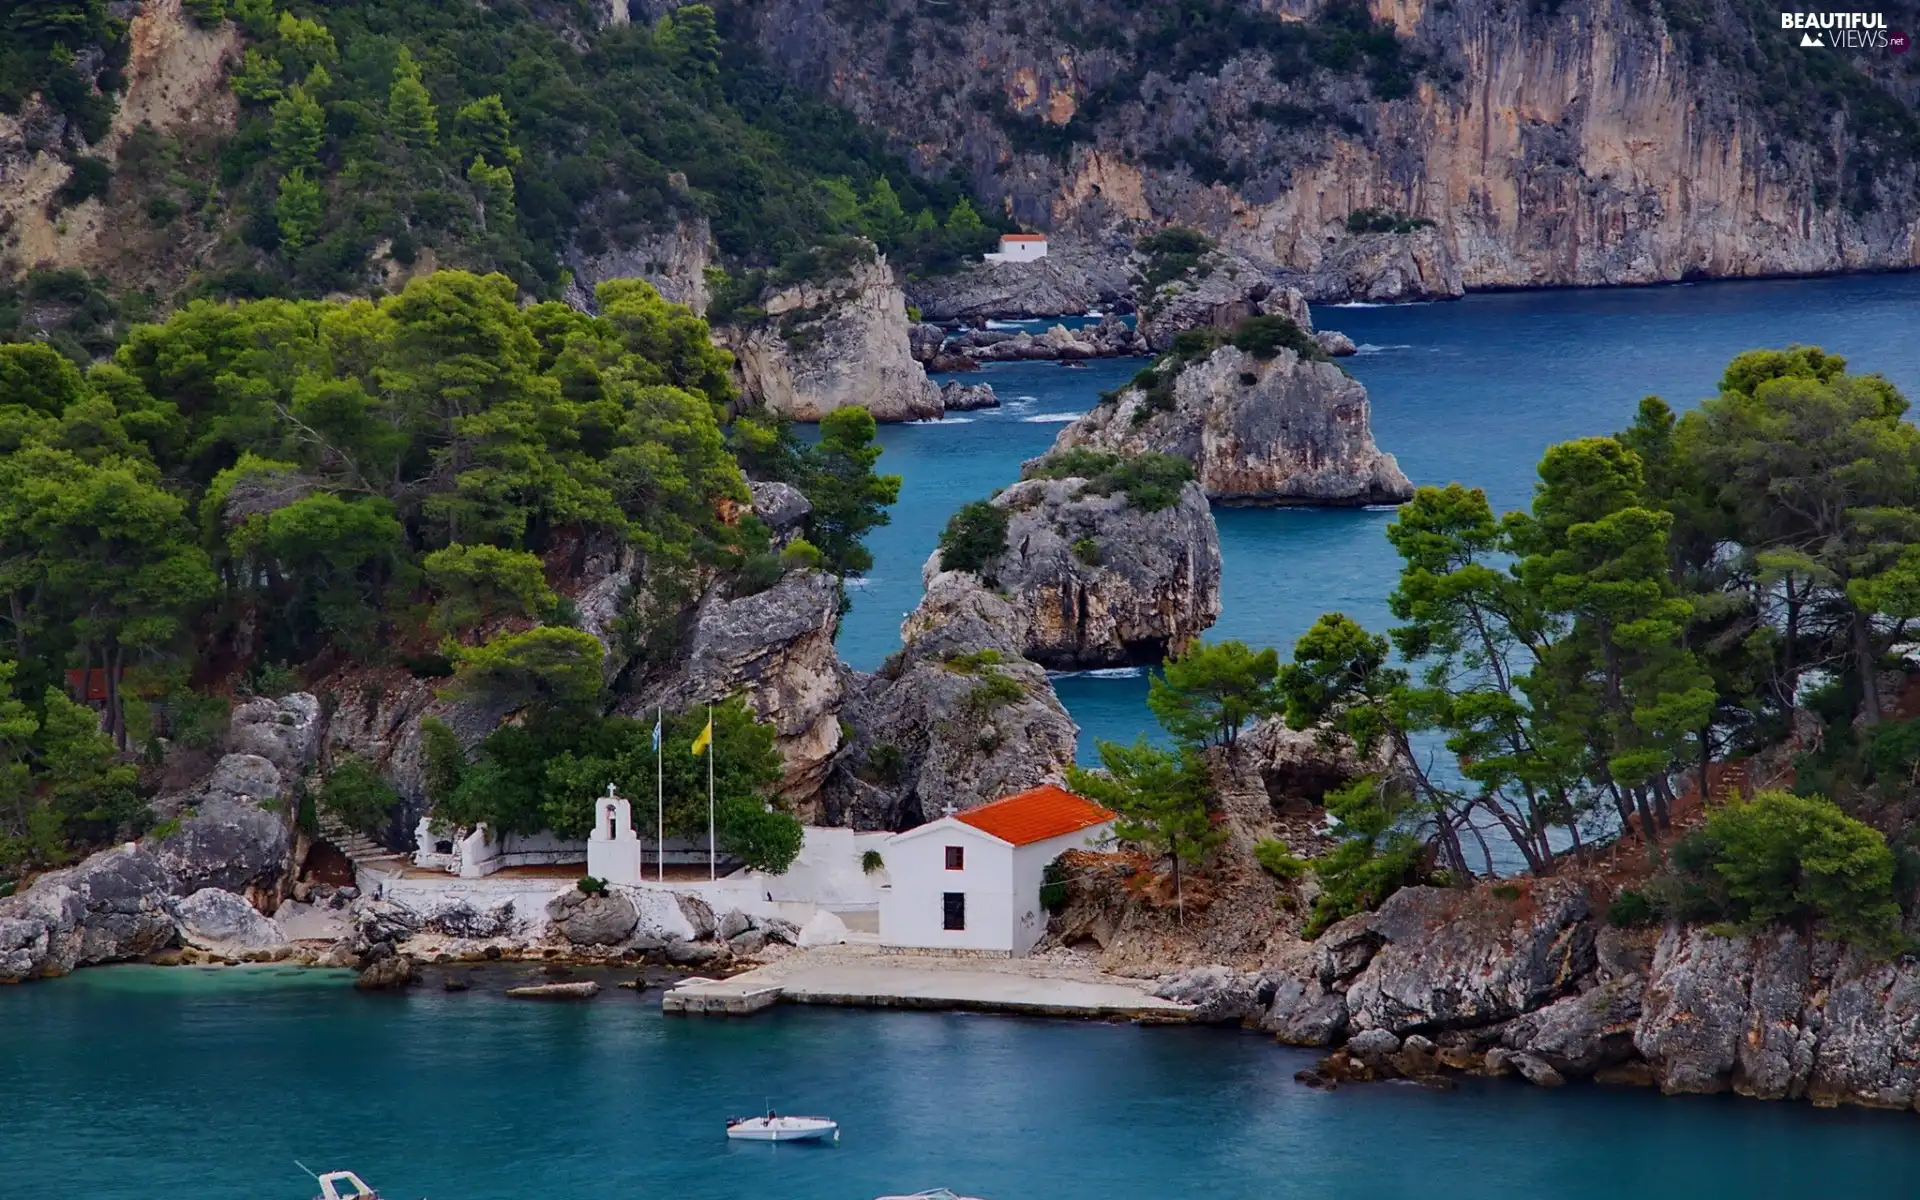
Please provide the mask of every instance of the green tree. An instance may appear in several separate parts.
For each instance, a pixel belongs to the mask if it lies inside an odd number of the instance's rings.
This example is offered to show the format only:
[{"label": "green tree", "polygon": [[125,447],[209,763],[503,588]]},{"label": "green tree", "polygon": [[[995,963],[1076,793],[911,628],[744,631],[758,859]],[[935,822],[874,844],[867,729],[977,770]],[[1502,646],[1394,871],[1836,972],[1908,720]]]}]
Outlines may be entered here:
[{"label": "green tree", "polygon": [[298,660],[313,656],[332,638],[351,651],[371,649],[367,636],[378,620],[381,595],[402,556],[404,531],[388,503],[379,499],[350,500],[330,493],[314,493],[265,514],[241,519],[228,537],[229,552],[238,569],[234,576],[237,591],[255,590],[272,651]]},{"label": "green tree", "polygon": [[1095,744],[1104,770],[1096,772],[1073,766],[1068,769],[1068,786],[1075,791],[1103,804],[1118,816],[1113,829],[1119,838],[1145,846],[1154,855],[1165,855],[1170,861],[1177,896],[1181,893],[1181,865],[1199,863],[1224,835],[1213,827],[1208,807],[1206,771],[1196,755],[1150,746],[1142,735],[1131,745],[1102,740]]},{"label": "green tree", "polygon": [[295,85],[272,106],[271,144],[282,171],[292,173],[318,169],[320,152],[326,137],[326,122],[324,110],[304,85]]},{"label": "green tree", "polygon": [[682,76],[701,81],[718,81],[721,55],[721,41],[713,9],[704,3],[682,6],[661,18],[655,29],[655,44]]},{"label": "green tree", "polygon": [[967,197],[963,195],[954,205],[946,218],[945,227],[952,232],[966,234],[977,234],[985,231],[985,225]]},{"label": "green tree", "polygon": [[67,841],[86,843],[137,836],[151,823],[151,813],[136,791],[138,772],[134,766],[117,761],[115,738],[102,730],[98,716],[91,708],[73,701],[57,689],[49,688],[44,695],[37,747],[43,785],[52,811],[60,817]]},{"label": "green tree", "polygon": [[828,413],[820,420],[820,439],[808,453],[805,491],[813,507],[809,520],[812,541],[820,551],[829,570],[842,577],[860,574],[872,566],[872,556],[861,541],[867,532],[890,521],[886,508],[897,501],[901,484],[900,476],[876,474],[873,468],[881,454],[874,417],[863,407],[847,407]]},{"label": "green tree", "polygon": [[943,570],[971,571],[990,581],[992,577],[992,565],[1005,553],[1009,518],[1005,509],[988,501],[973,501],[963,506],[950,518],[941,535],[938,545]]},{"label": "green tree", "polygon": [[15,695],[13,681],[19,664],[0,659],[0,870],[9,870],[35,858],[45,858],[50,848],[36,843],[44,840],[45,821],[41,816],[42,809],[32,784],[30,760],[40,724],[35,714]]},{"label": "green tree", "polygon": [[1277,653],[1270,648],[1256,652],[1234,639],[1213,644],[1195,639],[1180,656],[1168,659],[1161,674],[1150,681],[1148,705],[1162,726],[1182,744],[1198,748],[1217,744],[1232,748],[1245,723],[1276,711],[1281,703],[1275,689],[1279,666]]},{"label": "green tree", "polygon": [[337,62],[338,54],[335,41],[330,31],[316,20],[298,17],[289,12],[281,11],[275,29],[275,34],[282,53],[288,56],[296,71],[306,73],[319,66]]},{"label": "green tree", "polygon": [[399,802],[399,796],[374,764],[357,756],[347,756],[335,762],[327,773],[319,794],[319,806],[322,812],[332,815],[352,831],[368,835],[376,835],[387,827]]},{"label": "green tree", "polygon": [[1311,863],[1320,888],[1302,936],[1315,937],[1339,919],[1376,908],[1398,889],[1420,881],[1428,854],[1427,843],[1409,831],[1419,823],[1421,806],[1412,796],[1375,776],[1366,776],[1328,794],[1324,804],[1334,821],[1337,841],[1333,849]]},{"label": "green tree", "polygon": [[457,145],[463,159],[482,159],[496,167],[511,168],[520,164],[522,152],[515,143],[513,121],[499,94],[488,94],[463,105],[457,112],[455,122]]},{"label": "green tree", "polygon": [[297,250],[311,243],[317,234],[324,219],[324,202],[319,185],[309,179],[302,168],[294,168],[281,178],[274,208],[275,219],[283,248]]},{"label": "green tree", "polygon": [[421,80],[421,71],[410,50],[403,46],[399,51],[388,96],[387,112],[390,130],[405,144],[416,151],[430,149],[436,144],[438,136],[437,114],[429,94]]},{"label": "green tree", "polygon": [[510,710],[531,706],[577,710],[592,704],[602,688],[601,666],[603,647],[591,634],[565,627],[541,626],[524,632],[504,634],[478,647],[459,647],[455,656],[456,672],[450,693]]},{"label": "green tree", "polygon": [[861,207],[864,232],[885,247],[897,242],[910,231],[911,223],[890,181],[884,175],[875,179]]},{"label": "green tree", "polygon": [[537,556],[524,551],[504,550],[490,545],[454,545],[427,555],[423,563],[428,583],[441,595],[434,617],[435,628],[444,635],[461,633],[503,616],[534,617],[551,610],[558,599],[547,584],[543,565]]}]

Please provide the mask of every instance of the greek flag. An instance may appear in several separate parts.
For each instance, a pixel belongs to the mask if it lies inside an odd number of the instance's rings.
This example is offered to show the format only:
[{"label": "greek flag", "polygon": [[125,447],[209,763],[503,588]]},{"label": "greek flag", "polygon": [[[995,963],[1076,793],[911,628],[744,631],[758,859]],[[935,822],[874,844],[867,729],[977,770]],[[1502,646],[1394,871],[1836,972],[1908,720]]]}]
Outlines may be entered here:
[{"label": "greek flag", "polygon": [[661,748],[662,740],[662,718],[657,713],[656,722],[652,729],[652,748],[657,754]]}]

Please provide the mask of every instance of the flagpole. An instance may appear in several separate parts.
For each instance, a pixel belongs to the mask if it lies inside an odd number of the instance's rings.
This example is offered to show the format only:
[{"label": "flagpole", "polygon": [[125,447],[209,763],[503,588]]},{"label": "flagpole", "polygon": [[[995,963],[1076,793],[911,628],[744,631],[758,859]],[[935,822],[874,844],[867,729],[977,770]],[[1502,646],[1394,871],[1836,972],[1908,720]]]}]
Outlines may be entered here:
[{"label": "flagpole", "polygon": [[659,881],[664,883],[664,795],[663,772],[664,748],[663,723],[663,708],[657,705],[656,714],[655,739],[657,786],[657,810],[656,871]]},{"label": "flagpole", "polygon": [[709,852],[710,882],[717,878],[715,830],[714,771],[715,748],[712,734],[713,726],[712,707],[709,703],[708,741],[706,748],[709,766]]}]

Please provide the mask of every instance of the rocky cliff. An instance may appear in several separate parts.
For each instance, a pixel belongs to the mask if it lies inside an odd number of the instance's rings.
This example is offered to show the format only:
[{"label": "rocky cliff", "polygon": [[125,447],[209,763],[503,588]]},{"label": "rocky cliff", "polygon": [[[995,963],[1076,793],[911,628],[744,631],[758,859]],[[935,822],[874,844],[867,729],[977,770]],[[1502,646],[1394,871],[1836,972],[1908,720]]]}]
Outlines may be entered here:
[{"label": "rocky cliff", "polygon": [[966,809],[1042,783],[1060,783],[1073,757],[1077,730],[1040,666],[1020,655],[1027,638],[1025,614],[967,572],[930,573],[925,598],[902,626],[904,648],[873,674],[851,673],[842,714],[853,736],[824,789],[824,821],[864,829],[907,829],[938,816],[947,804]]},{"label": "rocky cliff", "polygon": [[[1203,3],[1021,0],[987,9],[930,9],[895,0],[763,0],[751,6],[753,29],[771,59],[888,134],[929,174],[962,171],[978,192],[1028,226],[1099,240],[1117,229],[1191,225],[1255,259],[1345,282],[1344,295],[1389,297],[1453,269],[1472,287],[1639,283],[1687,278],[1905,267],[1920,263],[1917,95],[1909,56],[1835,50],[1815,64],[1771,9],[1732,0],[1685,6],[1669,0],[1586,0],[1526,5],[1490,0],[1295,0]],[[1912,4],[1889,11],[1891,27],[1915,27]]]},{"label": "rocky cliff", "polygon": [[1098,493],[1084,477],[1029,479],[1005,489],[992,502],[1009,513],[1006,550],[990,567],[998,590],[1024,618],[1018,650],[1024,657],[1056,671],[1159,664],[1210,627],[1219,615],[1221,562],[1217,530],[1205,495],[1191,482],[1182,487],[1174,504],[1148,512],[1123,492]]},{"label": "rocky cliff", "polygon": [[1394,459],[1374,445],[1366,389],[1334,365],[1306,360],[1287,348],[1264,360],[1232,346],[1222,346],[1200,361],[1160,360],[1152,385],[1133,384],[1060,431],[1052,452],[1083,448],[1127,455],[1158,452],[1189,459],[1208,498],[1218,503],[1264,505],[1354,505],[1402,503],[1414,489]]},{"label": "rocky cliff", "polygon": [[812,422],[841,407],[864,406],[881,422],[938,418],[944,411],[939,391],[913,356],[905,299],[883,257],[868,248],[849,257],[828,278],[795,282],[768,291],[760,298],[761,320],[721,331],[721,340],[735,354],[737,379],[744,403],[762,406],[797,421]]}]

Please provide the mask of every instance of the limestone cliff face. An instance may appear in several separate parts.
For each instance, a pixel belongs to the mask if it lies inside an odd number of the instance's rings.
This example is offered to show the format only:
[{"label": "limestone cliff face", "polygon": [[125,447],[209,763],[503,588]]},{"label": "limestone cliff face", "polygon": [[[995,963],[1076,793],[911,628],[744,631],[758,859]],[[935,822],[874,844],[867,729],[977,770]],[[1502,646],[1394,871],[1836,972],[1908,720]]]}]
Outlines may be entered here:
[{"label": "limestone cliff face", "polygon": [[1026,617],[1021,655],[1050,669],[1071,670],[1157,664],[1205,631],[1219,617],[1221,561],[1217,532],[1207,500],[1196,484],[1187,484],[1175,505],[1151,513],[1140,510],[1122,493],[1098,495],[1086,492],[1086,479],[1030,479],[1007,488],[993,502],[1010,513],[1006,552],[992,565],[997,588]]},{"label": "limestone cliff face", "polygon": [[797,421],[814,422],[837,408],[865,406],[878,421],[905,421],[938,417],[944,410],[938,393],[913,355],[905,299],[883,257],[873,254],[853,261],[834,279],[792,284],[761,298],[765,318],[749,327],[725,329],[722,340],[734,354],[742,398],[747,404],[764,406]]},{"label": "limestone cliff face", "polygon": [[60,155],[62,144],[117,164],[122,143],[141,125],[186,140],[232,129],[237,103],[224,84],[225,69],[240,51],[240,37],[232,24],[208,31],[186,19],[179,0],[147,0],[131,8],[124,92],[110,128],[98,144],[88,146],[64,118],[43,103],[30,103],[15,115],[0,114],[0,269],[14,275],[38,266],[112,269],[117,276],[152,283],[160,273],[184,273],[197,255],[211,248],[219,236],[195,230],[185,235],[201,245],[179,246],[180,226],[162,232],[139,210],[145,199],[112,194],[55,212],[54,197],[72,173]]},{"label": "limestone cliff face", "polygon": [[640,241],[590,252],[577,245],[570,248],[564,259],[573,274],[565,299],[576,307],[591,311],[594,286],[616,278],[641,278],[653,285],[668,302],[686,305],[697,314],[704,315],[710,299],[705,273],[713,264],[712,230],[706,217],[684,218]]},{"label": "limestone cliff face", "polygon": [[[1431,287],[1451,261],[1466,287],[1625,284],[1689,278],[1910,267],[1920,263],[1920,181],[1911,152],[1916,90],[1885,51],[1848,56],[1833,86],[1812,84],[1792,35],[1728,2],[1691,14],[1691,31],[1669,25],[1657,0],[1573,0],[1552,6],[1481,1],[1367,0],[1369,15],[1399,33],[1405,82],[1391,86],[1299,63],[1219,30],[1168,34],[1172,5],[1091,3],[1064,17],[1036,0],[974,10],[887,5],[893,36],[871,37],[875,22],[849,20],[853,6],[814,0],[765,0],[755,7],[759,40],[772,59],[889,134],[930,174],[959,168],[983,196],[1032,227],[1095,236],[1117,229],[1189,224],[1252,258],[1346,282],[1346,296],[1386,298]],[[1195,8],[1302,26],[1352,19],[1336,0],[1285,0]],[[1431,233],[1350,236],[1346,218],[1364,208],[1434,221]]]},{"label": "limestone cliff face", "polygon": [[1287,349],[1265,362],[1228,345],[1178,371],[1169,408],[1156,408],[1148,392],[1132,386],[1060,431],[1053,452],[1080,447],[1129,455],[1151,452],[1172,454],[1193,461],[1198,481],[1210,500],[1220,503],[1258,505],[1357,505],[1399,503],[1411,498],[1413,488],[1393,457],[1374,445],[1366,389],[1332,364],[1306,361]]}]

